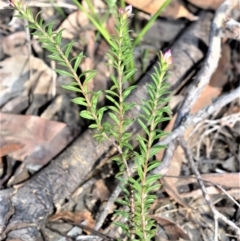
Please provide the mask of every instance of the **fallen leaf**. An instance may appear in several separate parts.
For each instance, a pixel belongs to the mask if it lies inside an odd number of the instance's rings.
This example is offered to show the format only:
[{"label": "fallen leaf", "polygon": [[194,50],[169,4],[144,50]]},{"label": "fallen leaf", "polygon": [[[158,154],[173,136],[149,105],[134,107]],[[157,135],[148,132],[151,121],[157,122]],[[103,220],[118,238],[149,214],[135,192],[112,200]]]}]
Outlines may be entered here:
[{"label": "fallen leaf", "polygon": [[10,152],[8,155],[15,159],[23,162],[24,166],[31,170],[37,170],[45,165],[64,148],[66,147],[69,142],[73,139],[76,134],[71,128],[64,123],[49,121],[36,116],[5,114],[7,113],[0,113],[0,122],[1,126],[0,133],[1,138],[0,141],[0,147],[13,145],[15,143],[22,146],[22,148]]},{"label": "fallen leaf", "polygon": [[[53,86],[52,82],[53,76],[56,76],[56,73],[43,62],[43,60],[36,58],[32,56],[28,57],[26,56],[19,55],[4,59],[0,64],[1,71],[0,102],[0,106],[2,106],[8,102],[11,99],[22,96],[25,102],[25,98],[31,96],[32,100],[26,114],[36,114],[39,108],[48,102],[52,97],[51,93],[51,89]],[[18,110],[24,111],[22,110],[19,105]],[[13,104],[18,105],[17,101]],[[12,106],[13,110],[16,106]],[[28,101],[30,102],[30,98]]]},{"label": "fallen leaf", "polygon": [[108,200],[108,199],[110,195],[110,193],[107,187],[102,179],[99,179],[99,180],[95,182],[94,186],[93,195],[94,195],[101,200],[101,202]]},{"label": "fallen leaf", "polygon": [[[74,13],[69,14],[67,18],[63,21],[61,25],[59,26],[58,31],[62,29],[64,29],[63,33],[62,34],[62,38],[67,39],[71,39],[69,40],[76,39],[80,39],[84,42],[87,43],[87,41],[84,36],[85,31],[84,33],[83,29],[89,24],[89,20],[87,16],[83,11],[79,10],[77,11],[72,12]],[[80,38],[81,35],[84,38]]]},{"label": "fallen leaf", "polygon": [[[77,224],[82,222],[84,221],[86,222],[86,226],[93,229],[95,225],[95,221],[94,221],[90,212],[88,211],[77,211],[73,212],[67,211],[60,211],[59,213],[55,214],[48,219],[49,222],[52,222],[63,219],[67,221],[68,220],[73,222]],[[90,232],[86,230],[87,233],[90,234]]]},{"label": "fallen leaf", "polygon": [[168,219],[161,217],[158,215],[150,215],[150,217],[156,220],[158,224],[162,226],[168,236],[170,240],[179,240],[181,238],[185,240],[190,240],[190,238],[189,237],[181,227],[172,221]]},{"label": "fallen leaf", "polygon": [[187,1],[198,7],[204,9],[210,9],[215,10],[225,1],[223,0],[189,0]]},{"label": "fallen leaf", "polygon": [[27,35],[26,31],[18,31],[16,32],[11,34],[1,39],[2,49],[3,49],[3,53],[8,56],[25,55],[29,55],[29,49],[27,43]]},{"label": "fallen leaf", "polygon": [[[172,0],[170,3],[161,14],[161,16],[166,17],[170,17],[175,19],[179,18],[184,17],[192,21],[199,19],[197,18],[199,17],[195,16],[188,11],[180,2],[179,0]],[[165,0],[126,0],[127,3],[141,10],[150,14],[155,14],[158,9],[164,4]]]},{"label": "fallen leaf", "polygon": [[4,146],[0,146],[0,157],[6,156],[6,155],[19,149],[23,147],[23,145],[19,143],[6,143],[4,144],[2,145]]}]

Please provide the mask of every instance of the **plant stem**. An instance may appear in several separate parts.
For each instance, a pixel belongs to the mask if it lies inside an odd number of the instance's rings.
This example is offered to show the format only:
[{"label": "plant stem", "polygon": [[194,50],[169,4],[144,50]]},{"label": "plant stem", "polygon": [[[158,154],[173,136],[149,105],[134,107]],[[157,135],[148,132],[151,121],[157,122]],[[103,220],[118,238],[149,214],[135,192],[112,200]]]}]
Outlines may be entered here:
[{"label": "plant stem", "polygon": [[[118,79],[119,87],[118,91],[119,97],[119,125],[118,142],[121,152],[120,154],[121,160],[125,167],[128,179],[131,177],[131,173],[126,159],[121,146],[122,140],[122,136],[125,131],[124,126],[125,111],[123,109],[123,83],[124,71],[124,67],[122,64],[122,48],[124,44],[124,28],[125,28],[124,24],[124,20],[120,18],[120,24],[118,48],[121,51],[118,51],[117,62],[117,67]],[[130,191],[130,239],[133,240],[134,238],[133,223],[135,208],[134,198],[134,194],[130,183],[128,183]]]}]

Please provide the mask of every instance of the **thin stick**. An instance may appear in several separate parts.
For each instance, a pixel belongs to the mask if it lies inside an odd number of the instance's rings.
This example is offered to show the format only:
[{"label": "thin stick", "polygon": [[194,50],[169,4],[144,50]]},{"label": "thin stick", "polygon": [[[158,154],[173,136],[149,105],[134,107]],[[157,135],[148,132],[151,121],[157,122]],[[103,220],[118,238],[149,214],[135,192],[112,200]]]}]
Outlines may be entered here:
[{"label": "thin stick", "polygon": [[187,115],[185,120],[182,121],[179,127],[178,127],[174,130],[166,137],[162,140],[157,143],[156,145],[167,145],[178,138],[179,136],[183,135],[185,130],[189,127],[197,124],[205,119],[210,115],[214,113],[217,109],[220,109],[230,103],[236,99],[238,99],[240,95],[240,86],[234,90],[230,93],[224,95],[220,97],[212,104],[201,110],[195,114],[193,115]]},{"label": "thin stick", "polygon": [[214,210],[214,206],[211,200],[209,195],[208,195],[207,191],[200,174],[195,166],[195,164],[193,160],[193,156],[187,145],[187,143],[182,135],[179,142],[184,151],[186,156],[193,171],[196,177],[202,191],[204,198],[210,209],[213,215],[214,221],[214,241],[218,241],[218,220]]}]

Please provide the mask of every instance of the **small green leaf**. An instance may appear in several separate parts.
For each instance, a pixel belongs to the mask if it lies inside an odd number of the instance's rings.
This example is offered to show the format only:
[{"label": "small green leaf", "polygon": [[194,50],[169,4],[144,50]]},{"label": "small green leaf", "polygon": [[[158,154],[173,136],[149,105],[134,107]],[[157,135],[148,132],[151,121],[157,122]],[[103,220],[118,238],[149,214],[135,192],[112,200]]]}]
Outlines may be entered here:
[{"label": "small green leaf", "polygon": [[53,34],[53,30],[52,30],[54,23],[55,22],[49,22],[51,23],[47,23],[44,27],[44,29],[47,29],[48,36],[49,34],[51,36]]},{"label": "small green leaf", "polygon": [[116,115],[110,112],[108,113],[112,120],[113,119],[119,126],[120,123]]},{"label": "small green leaf", "polygon": [[145,132],[145,133],[149,135],[149,131],[146,125],[142,122],[140,118],[137,119],[138,122]]},{"label": "small green leaf", "polygon": [[125,99],[131,92],[133,90],[138,87],[136,86],[136,84],[135,86],[131,86],[126,89],[123,93],[122,98],[123,96],[123,100],[125,100]]},{"label": "small green leaf", "polygon": [[94,118],[91,113],[90,111],[84,110],[80,112],[80,116],[83,118],[87,119],[94,120]]},{"label": "small green leaf", "polygon": [[64,54],[67,59],[69,56],[70,51],[71,52],[74,42],[72,41],[65,46],[66,49]]},{"label": "small green leaf", "polygon": [[159,184],[153,184],[155,185],[150,185],[148,188],[148,192],[152,192],[153,191],[160,190],[158,189],[162,186]]},{"label": "small green leaf", "polygon": [[97,112],[97,116],[100,123],[101,123],[104,112],[109,108],[105,107],[101,107]]},{"label": "small green leaf", "polygon": [[110,77],[114,84],[115,85],[118,87],[119,87],[119,85],[118,81],[115,76],[111,74]]},{"label": "small green leaf", "polygon": [[149,172],[154,169],[158,167],[160,164],[160,162],[158,161],[154,161],[156,162],[152,162],[149,166],[148,165],[147,172]]},{"label": "small green leaf", "polygon": [[126,73],[125,71],[124,75],[125,75],[122,82],[124,83],[132,77],[130,76],[133,76],[136,71],[136,69],[133,69],[129,71]]},{"label": "small green leaf", "polygon": [[52,55],[48,55],[49,58],[53,60],[59,61],[63,61],[63,59],[59,56],[57,56],[53,54]]},{"label": "small green leaf", "polygon": [[62,85],[61,87],[65,89],[77,92],[81,92],[79,93],[83,92],[78,88],[74,86],[68,85]]},{"label": "small green leaf", "polygon": [[108,99],[113,103],[119,108],[120,108],[120,107],[116,100],[113,99],[110,95],[106,95],[107,100]]},{"label": "small green leaf", "polygon": [[154,174],[152,175],[147,177],[146,181],[146,185],[150,185],[155,182],[160,178],[160,175],[158,174]]},{"label": "small green leaf", "polygon": [[85,98],[81,97],[78,97],[71,100],[71,101],[79,105],[86,106],[87,107],[88,106],[86,102]]},{"label": "small green leaf", "polygon": [[156,145],[152,147],[151,148],[150,153],[150,157],[154,156],[154,155],[164,148],[166,146],[160,145]]},{"label": "small green leaf", "polygon": [[111,90],[105,90],[105,92],[113,96],[119,97],[119,95],[115,92]]},{"label": "small green leaf", "polygon": [[109,109],[117,113],[119,113],[119,110],[114,106],[108,106]]},{"label": "small green leaf", "polygon": [[62,37],[62,33],[64,30],[65,29],[61,29],[56,35],[55,40],[58,46],[62,45],[61,44]]},{"label": "small green leaf", "polygon": [[89,128],[95,129],[99,127],[98,126],[97,124],[92,124],[88,126],[90,127]]},{"label": "small green leaf", "polygon": [[81,62],[83,57],[84,57],[83,52],[81,52],[77,57],[74,64],[74,71],[76,72],[79,67],[80,63]]},{"label": "small green leaf", "polygon": [[61,75],[70,77],[74,78],[74,76],[70,73],[64,70],[58,69],[54,69],[55,71],[56,72]]}]

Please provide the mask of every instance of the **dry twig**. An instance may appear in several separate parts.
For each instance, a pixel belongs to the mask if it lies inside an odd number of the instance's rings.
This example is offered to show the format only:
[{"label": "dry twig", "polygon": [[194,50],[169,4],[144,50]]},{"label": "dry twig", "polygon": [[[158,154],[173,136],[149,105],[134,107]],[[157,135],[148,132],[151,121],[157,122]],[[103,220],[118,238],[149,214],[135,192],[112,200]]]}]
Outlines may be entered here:
[{"label": "dry twig", "polygon": [[221,55],[221,38],[217,35],[222,26],[222,24],[226,18],[226,17],[230,12],[240,1],[240,0],[225,0],[220,6],[216,12],[212,25],[210,36],[210,43],[207,55],[203,65],[201,69],[198,73],[195,80],[189,87],[186,92],[187,94],[185,99],[178,113],[178,116],[174,126],[175,128],[179,125],[183,118],[185,116],[189,113],[193,105],[196,101],[202,92],[204,88],[209,82],[212,75],[215,71],[218,65],[219,60]]},{"label": "dry twig", "polygon": [[223,37],[225,37],[233,39],[240,40],[240,23],[235,20],[231,18],[230,19],[226,19],[226,20],[223,27],[220,30],[218,34],[218,36]]}]

